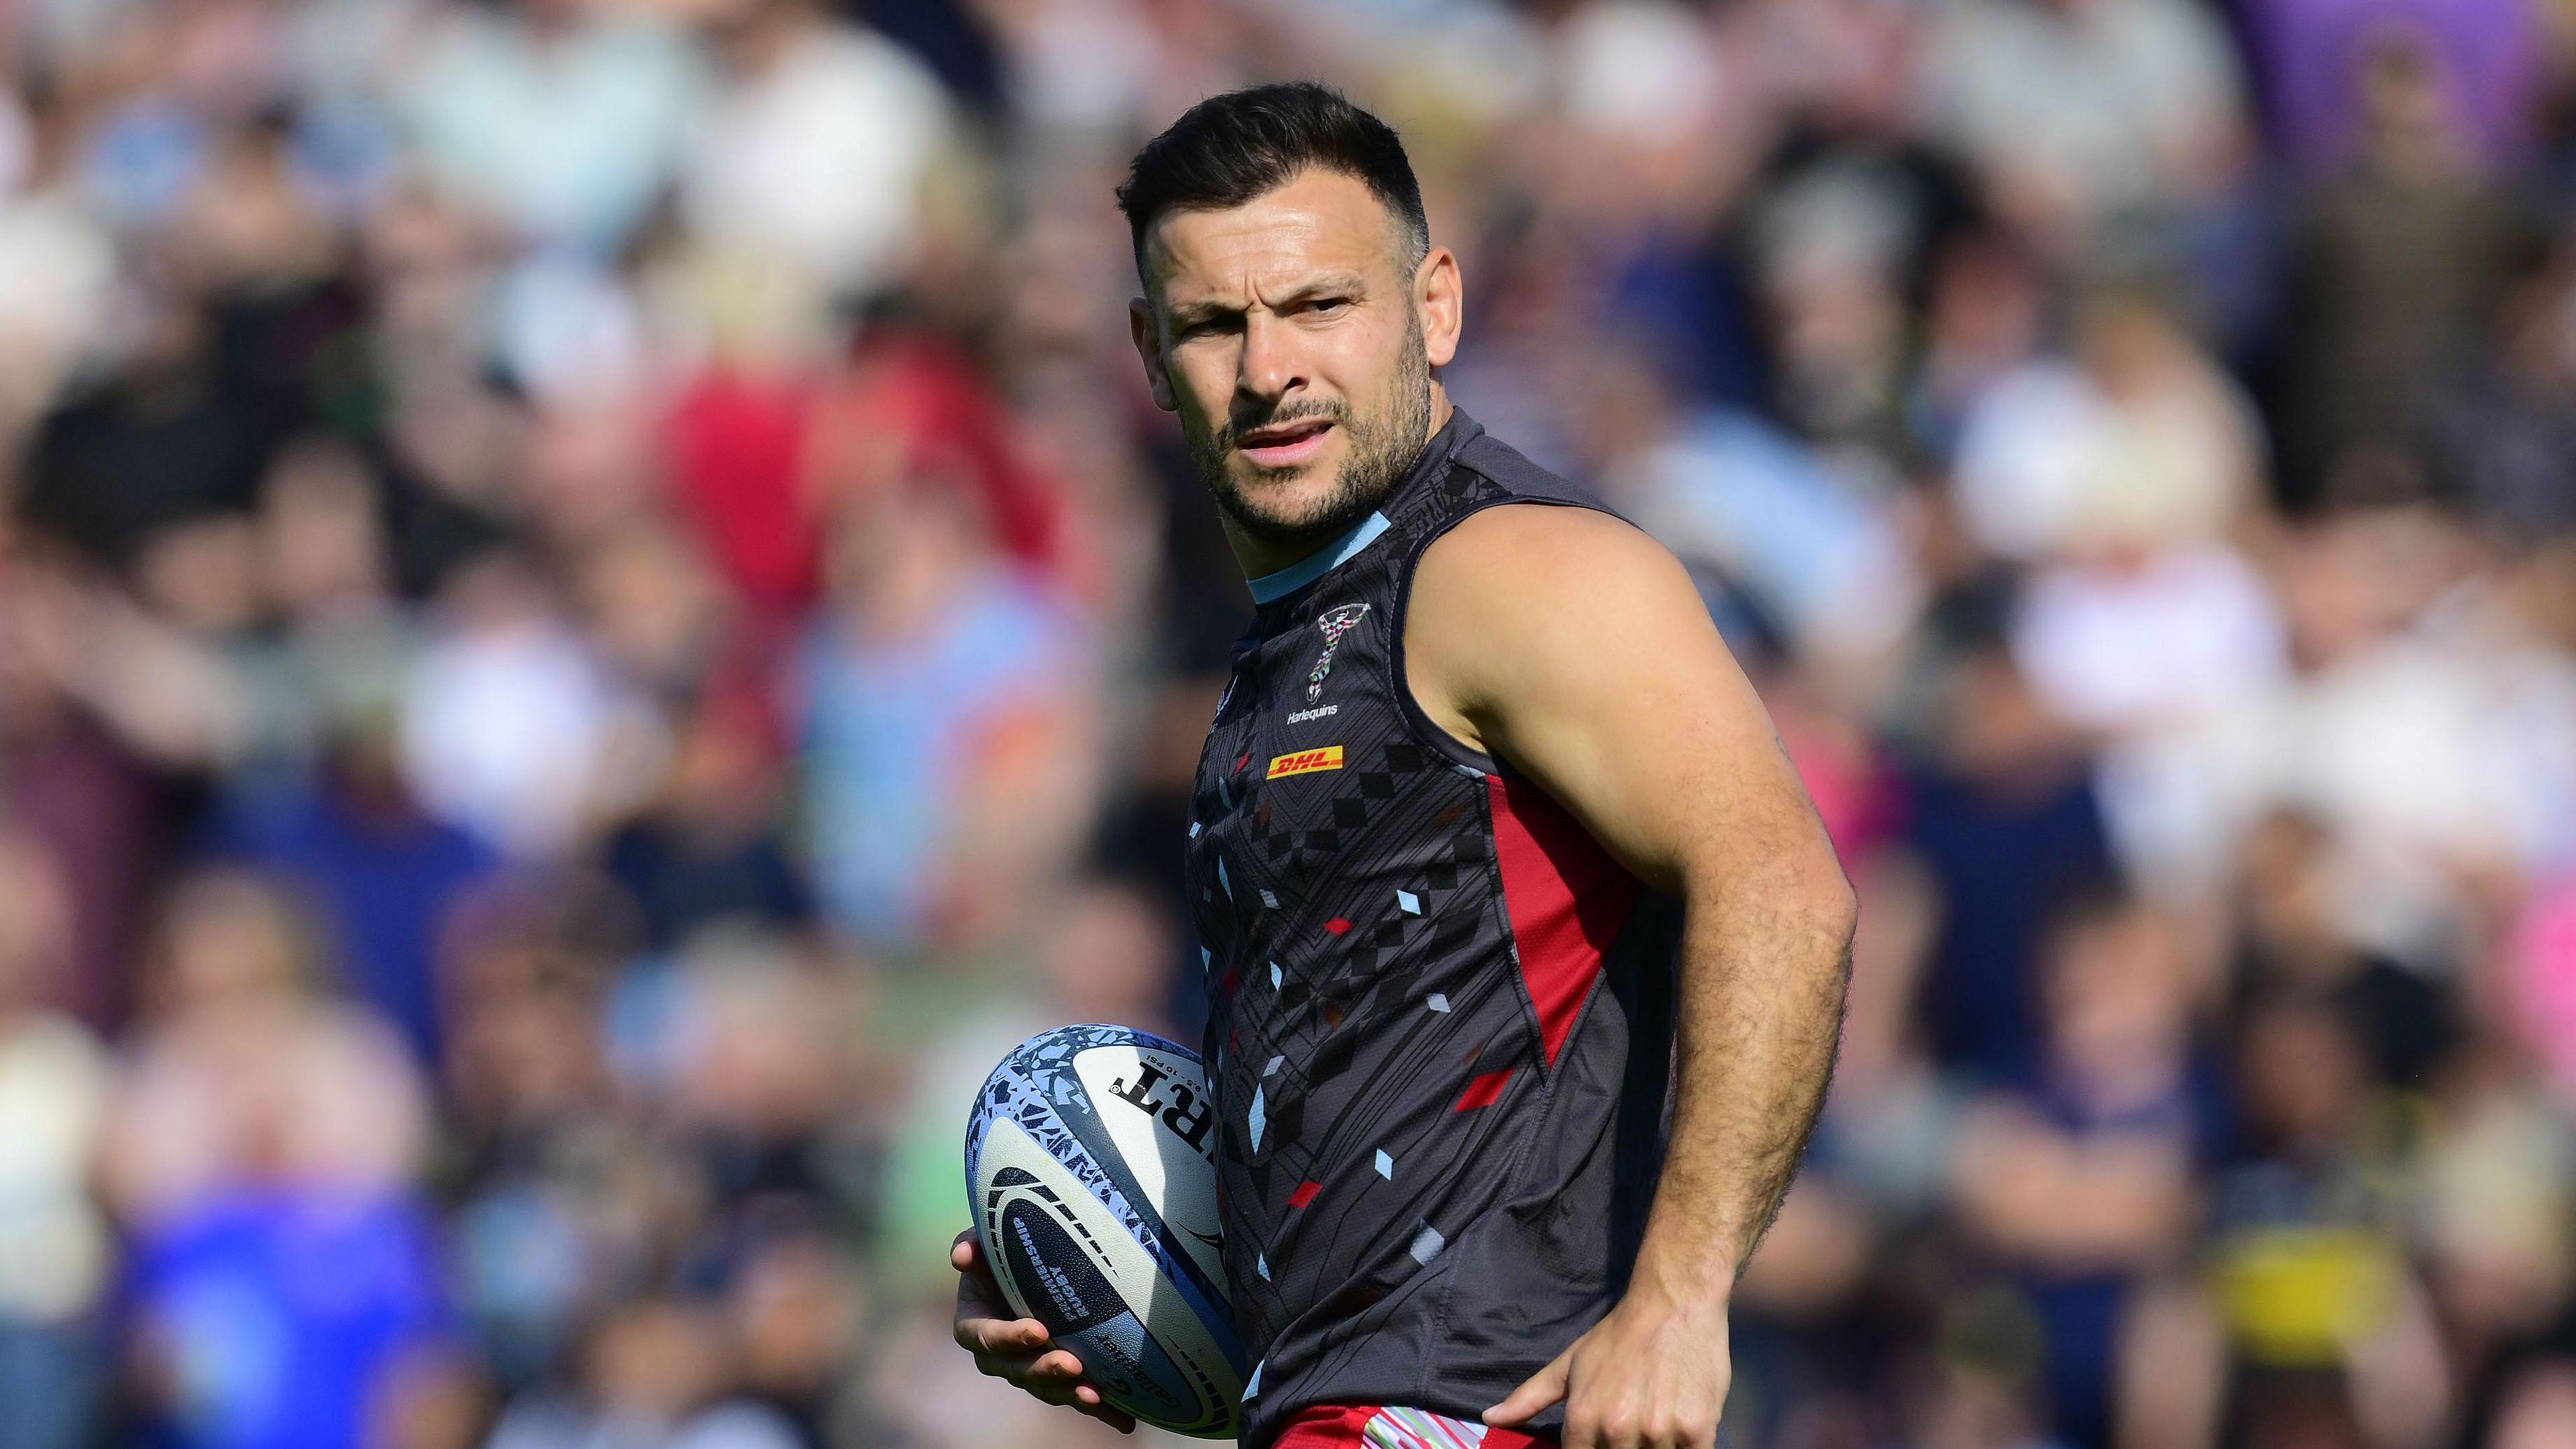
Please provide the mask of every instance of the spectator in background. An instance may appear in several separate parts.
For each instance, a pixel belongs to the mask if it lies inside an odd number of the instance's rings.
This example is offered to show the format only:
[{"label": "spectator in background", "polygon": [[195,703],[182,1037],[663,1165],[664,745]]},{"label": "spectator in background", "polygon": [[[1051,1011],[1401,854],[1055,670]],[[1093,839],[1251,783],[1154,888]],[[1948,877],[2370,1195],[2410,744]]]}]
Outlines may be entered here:
[{"label": "spectator in background", "polygon": [[1918,606],[1920,589],[1890,517],[1893,505],[1866,480],[1847,477],[1793,436],[1740,409],[1689,408],[1669,394],[1658,369],[1640,358],[1607,360],[1595,382],[1622,397],[1595,415],[1618,449],[1598,467],[1604,495],[1692,566],[1736,582],[1801,651],[1836,660],[1881,657],[1893,649]]},{"label": "spectator in background", "polygon": [[2244,123],[2241,65],[2215,15],[2184,0],[1976,0],[1948,9],[1936,24],[1923,75],[1931,123],[1977,167],[1989,205],[2062,257],[2119,245],[2112,228],[2163,221],[2212,200],[2235,177]]},{"label": "spectator in background", "polygon": [[2366,1056],[2372,1080],[2392,1089],[2422,1091],[2433,1087],[2435,1071],[2458,1045],[2463,1024],[2454,1006],[2435,983],[2346,936],[2340,927],[2332,837],[2326,826],[2312,815],[2285,809],[2265,819],[2249,836],[2240,868],[2244,889],[2234,976],[2237,989],[2251,998],[2287,988],[2333,1004]]},{"label": "spectator in background", "polygon": [[660,793],[606,842],[603,867],[631,896],[645,921],[648,942],[655,950],[673,950],[702,928],[743,920],[789,932],[808,925],[814,912],[810,886],[780,827],[778,805],[784,750],[774,715],[751,689],[719,683],[710,686],[676,721],[670,760]]},{"label": "spectator in background", "polygon": [[2377,26],[2341,49],[2357,102],[2356,139],[2349,159],[2317,186],[2297,212],[2283,267],[2289,311],[2282,334],[2290,348],[2282,433],[2292,484],[2310,493],[2330,490],[2349,451],[2389,442],[2422,421],[2436,386],[2462,370],[2529,240],[2517,200],[2480,169],[2457,114],[2446,103],[2445,57],[2417,31]]},{"label": "spectator in background", "polygon": [[715,1211],[739,1214],[782,1202],[823,1217],[834,1228],[862,1231],[873,1219],[865,1198],[874,1186],[874,1145],[845,1133],[844,1108],[859,1097],[852,977],[757,933],[717,930],[702,934],[680,957],[651,1057],[669,1125],[686,1135]]},{"label": "spectator in background", "polygon": [[72,961],[70,900],[57,862],[30,836],[0,833],[0,1404],[0,1449],[80,1449],[100,1424],[105,1358],[96,1314],[113,1269],[107,1222],[87,1193],[112,1078],[107,1055],[92,1033],[47,1004],[59,991],[59,977]]},{"label": "spectator in background", "polygon": [[134,926],[158,845],[158,788],[147,763],[77,696],[93,665],[86,599],[67,561],[30,548],[17,550],[0,578],[0,635],[0,747],[6,751],[5,802],[10,825],[43,842],[60,866],[68,906],[66,960],[56,980],[42,984],[50,999],[100,1028],[121,1020],[130,1006],[129,952],[140,940]]},{"label": "spectator in background", "polygon": [[1920,1002],[1936,1062],[1973,1082],[2002,1083],[2030,1079],[2041,1058],[2029,994],[2045,913],[2061,892],[2114,870],[2090,760],[2080,738],[2051,713],[2004,647],[1972,637],[1943,682],[1937,754],[1916,764],[1908,782],[1905,839],[1934,884],[1941,927],[1930,948]]},{"label": "spectator in background", "polygon": [[401,1030],[423,1062],[437,1058],[441,1026],[433,952],[455,903],[496,866],[493,850],[461,830],[424,816],[401,775],[390,709],[380,705],[372,714],[338,723],[309,786],[293,783],[248,795],[217,819],[213,842],[220,853],[263,868],[301,889],[330,938],[341,943],[346,979],[337,983]]},{"label": "spectator in background", "polygon": [[441,940],[440,965],[449,1030],[440,1066],[450,1112],[448,1158],[439,1185],[450,1212],[448,1257],[459,1297],[499,1389],[510,1394],[544,1383],[577,1340],[584,1316],[646,1274],[675,1228],[664,1219],[695,1184],[665,1167],[647,1102],[620,1092],[607,996],[636,925],[616,893],[559,877],[539,883],[505,880],[467,902]]},{"label": "spectator in background", "polygon": [[2516,0],[2262,0],[2244,10],[2257,64],[2265,73],[2275,142],[2288,160],[2308,171],[2329,171],[2369,144],[2370,80],[2360,58],[2398,34],[2423,47],[2439,77],[2438,105],[2466,146],[2464,157],[2486,172],[2508,163],[2531,141],[2532,104],[2539,81],[2535,42],[2544,8]]},{"label": "spectator in background", "polygon": [[2360,1050],[2341,1017],[2325,1003],[2292,989],[2258,1003],[2245,1014],[2235,1050],[2246,1134],[2245,1152],[2216,1178],[2210,1210],[2213,1282],[2232,1366],[2225,1411],[2229,1442],[2335,1445],[2426,1441],[2438,1427],[2449,1394],[2438,1361],[2407,1342],[2428,1332],[2423,1299],[2404,1255],[2388,1135],[2374,1130]]},{"label": "spectator in background", "polygon": [[606,671],[630,688],[664,701],[686,698],[710,682],[748,671],[746,663],[731,652],[741,646],[742,612],[696,540],[670,520],[658,516],[647,504],[604,520],[572,549],[567,563],[578,629],[594,641]]},{"label": "spectator in background", "polygon": [[839,925],[864,941],[902,949],[986,933],[1028,902],[1026,891],[1070,842],[1086,807],[1083,766],[1092,740],[1083,637],[1046,589],[1002,560],[983,501],[952,477],[900,476],[841,503],[831,525],[830,604],[802,658],[803,739],[814,810],[809,826],[820,895]]},{"label": "spectator in background", "polygon": [[676,508],[695,531],[705,552],[765,637],[787,631],[815,598],[821,549],[817,502],[805,485],[803,471],[812,414],[821,385],[819,363],[783,340],[762,337],[716,352],[706,369],[678,388],[663,426]]},{"label": "spectator in background", "polygon": [[449,1329],[426,1214],[410,1187],[426,1146],[427,1102],[404,1048],[379,1019],[320,994],[311,930],[278,888],[250,874],[214,872],[183,879],[167,897],[155,937],[149,1031],[132,1050],[110,1112],[102,1178],[133,1245],[124,1294],[132,1305],[127,1358],[145,1420],[192,1449],[329,1449],[354,1444],[411,1357],[435,1349]]},{"label": "spectator in background", "polygon": [[2035,359],[2046,334],[2049,300],[2045,277],[2037,263],[2007,232],[1971,232],[1956,237],[1931,259],[1925,322],[1927,333],[1916,358],[1906,403],[1908,437],[1926,457],[1947,461],[1955,454],[1967,422],[1989,389]]},{"label": "spectator in background", "polygon": [[701,15],[723,66],[723,83],[696,126],[680,181],[680,207],[687,226],[700,245],[786,267],[820,298],[864,297],[887,287],[911,261],[939,161],[958,162],[952,103],[922,61],[872,31],[835,19],[818,0],[720,0]]},{"label": "spectator in background", "polygon": [[2495,345],[2451,376],[2429,407],[2422,443],[2434,487],[2469,513],[2499,546],[2517,551],[2576,531],[2576,343],[2564,321],[2575,299],[2576,257],[2555,253],[2513,280],[2494,317]]},{"label": "spectator in background", "polygon": [[78,127],[60,90],[39,95],[27,106],[14,88],[0,107],[0,351],[10,362],[0,373],[0,435],[14,451],[66,382],[100,349],[93,326],[117,283],[118,261],[113,238],[83,203],[67,171]]},{"label": "spectator in background", "polygon": [[398,110],[422,162],[484,217],[520,238],[607,254],[642,220],[682,156],[689,119],[707,83],[703,62],[672,25],[640,8],[592,5],[578,0],[508,0],[498,5],[443,7],[435,12],[402,83]]},{"label": "spectator in background", "polygon": [[580,1392],[559,1399],[523,1402],[506,1413],[494,1430],[487,1449],[584,1449],[604,1443],[646,1449],[799,1449],[804,1442],[791,1424],[764,1407],[724,1396],[726,1345],[708,1308],[683,1302],[643,1299],[612,1309],[594,1329],[584,1350]]},{"label": "spectator in background", "polygon": [[490,849],[522,859],[546,861],[572,848],[600,819],[629,803],[647,775],[641,767],[663,749],[657,722],[600,667],[588,640],[568,627],[556,608],[551,583],[523,557],[495,551],[458,570],[444,592],[446,628],[425,647],[404,687],[401,739],[403,770],[410,791],[432,815],[469,832]]},{"label": "spectator in background", "polygon": [[2065,555],[2096,557],[2206,543],[2227,535],[2256,501],[2264,458],[2251,406],[2160,305],[2146,295],[2105,290],[2080,308],[2070,358],[2039,357],[1993,380],[1964,417],[1953,481],[1962,521],[1986,552],[1999,557],[2038,562]]},{"label": "spectator in background", "polygon": [[263,485],[257,522],[263,610],[275,626],[235,652],[241,670],[255,680],[254,760],[212,815],[206,841],[217,854],[251,863],[295,885],[338,950],[349,977],[338,984],[398,1025],[426,1063],[436,1058],[440,1025],[432,954],[448,913],[462,893],[492,870],[498,857],[485,843],[422,810],[402,772],[398,712],[406,671],[415,666],[416,634],[395,599],[378,511],[378,483],[362,457],[337,440],[314,435],[281,449]]},{"label": "spectator in background", "polygon": [[387,491],[375,466],[346,440],[315,431],[282,443],[267,467],[251,524],[259,623],[230,650],[241,671],[254,680],[253,768],[299,770],[352,718],[386,709],[418,640],[399,597],[383,518]]},{"label": "spectator in background", "polygon": [[2110,1445],[2117,1341],[2145,1279],[2178,1268],[2192,1215],[2194,1167],[2210,1155],[2216,1127],[2205,1107],[2208,1084],[2195,1079],[2190,1024],[2194,973],[2175,925],[2112,888],[2078,886],[2053,910],[2041,942],[2038,987],[2044,1041],[2034,1076],[1971,1105],[1953,1159],[1953,1187],[1961,1217],[2029,1297],[2046,1328],[2045,1375],[2054,1423],[2076,1445]]},{"label": "spectator in background", "polygon": [[20,507],[31,523],[108,564],[133,567],[148,599],[181,620],[238,624],[229,614],[191,608],[208,576],[185,550],[235,547],[238,523],[256,494],[266,440],[218,353],[214,317],[188,294],[151,298],[132,356],[47,418],[30,446]]}]

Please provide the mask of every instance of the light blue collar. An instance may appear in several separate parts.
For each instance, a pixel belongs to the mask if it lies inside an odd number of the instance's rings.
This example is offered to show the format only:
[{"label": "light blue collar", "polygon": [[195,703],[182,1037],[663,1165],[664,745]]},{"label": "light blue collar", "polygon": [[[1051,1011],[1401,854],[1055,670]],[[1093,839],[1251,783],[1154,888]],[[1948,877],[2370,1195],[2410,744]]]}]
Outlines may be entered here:
[{"label": "light blue collar", "polygon": [[1391,525],[1382,512],[1373,512],[1335,541],[1318,549],[1289,567],[1249,580],[1248,585],[1256,604],[1266,604],[1299,589],[1361,552]]}]

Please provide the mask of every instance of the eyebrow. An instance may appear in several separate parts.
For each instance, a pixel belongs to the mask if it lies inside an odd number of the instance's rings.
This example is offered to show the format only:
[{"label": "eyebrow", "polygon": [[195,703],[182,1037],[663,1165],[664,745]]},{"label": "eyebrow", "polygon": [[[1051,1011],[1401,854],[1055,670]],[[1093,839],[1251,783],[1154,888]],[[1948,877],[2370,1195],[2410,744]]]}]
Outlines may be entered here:
[{"label": "eyebrow", "polygon": [[[1355,271],[1336,271],[1317,275],[1289,291],[1277,300],[1280,305],[1292,304],[1327,295],[1359,296],[1366,291],[1365,277]],[[1181,327],[1241,314],[1245,309],[1217,302],[1169,303],[1166,313],[1174,326]]]}]

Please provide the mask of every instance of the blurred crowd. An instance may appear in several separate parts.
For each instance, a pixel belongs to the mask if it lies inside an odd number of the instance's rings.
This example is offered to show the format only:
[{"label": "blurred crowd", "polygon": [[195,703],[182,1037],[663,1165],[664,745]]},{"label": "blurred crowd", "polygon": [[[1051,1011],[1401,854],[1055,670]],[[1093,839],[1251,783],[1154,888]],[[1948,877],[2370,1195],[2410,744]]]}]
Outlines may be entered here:
[{"label": "blurred crowd", "polygon": [[2576,7],[2565,0],[183,0],[178,0],[16,0],[0,8],[0,1445],[0,1449],[1002,1449],[1109,1437],[980,1379],[946,1336],[965,1102],[1009,1045],[1072,1019],[1194,1032],[1195,957],[1174,899],[1187,780],[1249,599],[1128,345],[1129,242],[1108,194],[1133,147],[1198,97],[1255,78],[1324,76],[1401,127],[1470,300],[1452,394],[1494,432],[1597,489],[1688,561],[1822,807],[1864,903],[1846,1052],[1809,1171],[1739,1292],[1729,1443],[1796,1449],[2527,1449],[2576,1444]]}]

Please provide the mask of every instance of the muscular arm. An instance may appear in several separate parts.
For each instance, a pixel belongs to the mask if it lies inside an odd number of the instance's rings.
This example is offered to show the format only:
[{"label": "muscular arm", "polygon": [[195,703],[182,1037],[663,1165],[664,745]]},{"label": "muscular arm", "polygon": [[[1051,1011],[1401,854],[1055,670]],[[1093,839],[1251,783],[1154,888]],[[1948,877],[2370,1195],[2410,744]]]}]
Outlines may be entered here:
[{"label": "muscular arm", "polygon": [[1488,1417],[1515,1423],[1562,1395],[1568,1399],[1568,1449],[1588,1443],[1707,1445],[1725,1389],[1724,1313],[1736,1274],[1776,1211],[1821,1102],[1836,1045],[1854,916],[1853,898],[1814,811],[1748,681],[1731,658],[1678,561],[1640,532],[1606,515],[1549,506],[1510,506],[1474,515],[1427,551],[1415,580],[1405,631],[1408,682],[1430,720],[1537,780],[1639,879],[1684,901],[1685,928],[1677,1013],[1678,1093],[1671,1144],[1627,1297],[1605,1323]]}]

